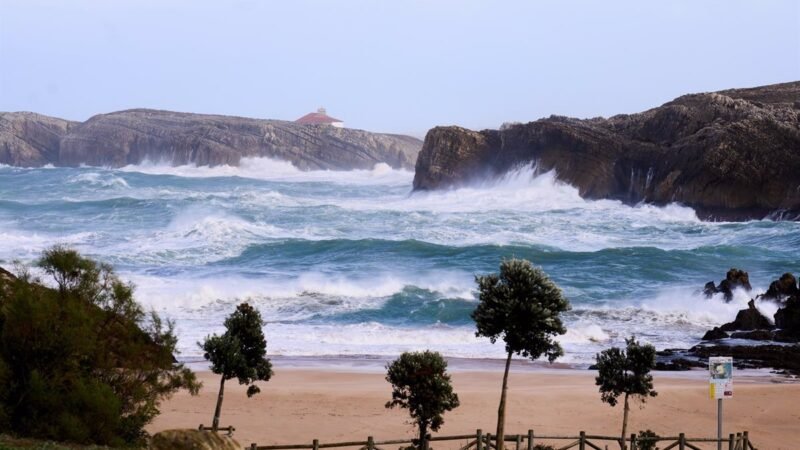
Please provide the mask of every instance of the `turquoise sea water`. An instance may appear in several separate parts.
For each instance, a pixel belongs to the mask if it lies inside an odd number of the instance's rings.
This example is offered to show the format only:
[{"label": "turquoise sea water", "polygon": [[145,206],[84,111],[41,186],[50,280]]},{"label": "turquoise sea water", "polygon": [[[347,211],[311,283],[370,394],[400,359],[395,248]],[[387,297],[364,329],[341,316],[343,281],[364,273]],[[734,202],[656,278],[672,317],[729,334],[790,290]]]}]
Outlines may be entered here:
[{"label": "turquoise sea water", "polygon": [[182,358],[191,359],[201,356],[195,342],[220,328],[223,319],[241,298],[256,304],[268,322],[269,353],[298,356],[364,355],[392,356],[404,350],[431,348],[451,356],[473,358],[502,357],[503,349],[476,338],[469,314],[475,305],[474,274],[496,271],[502,257],[524,257],[543,267],[564,290],[574,306],[565,318],[569,332],[560,339],[567,353],[563,361],[585,365],[596,352],[632,334],[661,348],[693,346],[710,326],[730,321],[749,297],[739,292],[731,305],[703,298],[698,291],[708,280],[718,281],[732,265],[749,271],[754,288],[761,289],[784,271],[800,272],[800,224],[791,222],[702,223],[691,209],[678,205],[629,207],[615,201],[583,201],[573,187],[557,182],[553,174],[523,168],[498,180],[456,190],[411,194],[412,173],[379,165],[371,171],[333,172],[300,172],[288,163],[248,158],[239,168],[145,165],[113,170],[97,168],[56,168],[24,169],[0,166],[0,264],[8,267],[14,258],[31,263],[44,248],[56,243],[68,244],[93,257],[114,264],[123,276],[137,283],[137,299],[177,321]]}]

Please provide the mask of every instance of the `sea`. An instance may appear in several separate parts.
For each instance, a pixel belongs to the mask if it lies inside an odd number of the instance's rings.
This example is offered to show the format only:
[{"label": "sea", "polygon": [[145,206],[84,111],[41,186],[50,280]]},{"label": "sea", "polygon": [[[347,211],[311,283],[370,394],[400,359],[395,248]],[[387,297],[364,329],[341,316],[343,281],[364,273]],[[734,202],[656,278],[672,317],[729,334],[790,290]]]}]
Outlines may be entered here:
[{"label": "sea", "polygon": [[[623,343],[631,335],[660,349],[693,347],[709,328],[732,320],[753,294],[739,291],[727,305],[720,297],[707,299],[700,293],[706,281],[719,281],[732,266],[748,271],[756,292],[785,272],[800,273],[800,223],[767,221],[734,222],[702,222],[691,208],[680,205],[627,205],[615,200],[583,200],[575,187],[558,181],[555,172],[541,172],[528,165],[498,179],[480,180],[462,188],[429,192],[412,192],[413,173],[378,164],[371,170],[337,171],[299,171],[291,163],[251,157],[238,166],[198,167],[148,163],[120,168],[19,168],[0,165],[0,265],[10,269],[14,263],[33,264],[45,248],[64,243],[90,257],[112,264],[122,278],[135,284],[137,301],[176,322],[181,360],[192,362],[203,358],[197,343],[210,334],[223,332],[223,320],[243,300],[255,305],[264,317],[269,355],[304,358],[390,358],[404,351],[431,349],[453,358],[484,359],[504,358],[504,345],[476,337],[470,314],[477,304],[475,276],[497,271],[503,258],[525,258],[539,266],[561,287],[573,308],[563,316],[568,332],[557,338],[566,352],[559,362],[586,368],[600,350]],[[763,302],[759,306],[770,317],[776,308]]]}]

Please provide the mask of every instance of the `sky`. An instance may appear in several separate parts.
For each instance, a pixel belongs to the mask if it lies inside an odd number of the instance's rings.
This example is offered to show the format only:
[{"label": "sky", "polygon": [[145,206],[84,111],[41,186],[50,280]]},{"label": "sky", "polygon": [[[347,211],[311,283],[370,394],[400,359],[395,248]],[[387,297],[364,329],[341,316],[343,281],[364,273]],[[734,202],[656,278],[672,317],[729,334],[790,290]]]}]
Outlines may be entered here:
[{"label": "sky", "polygon": [[321,106],[353,128],[419,135],[436,125],[458,125],[474,129],[495,128],[508,121],[530,121],[553,114],[590,117],[636,112],[654,107],[683,94],[800,80],[800,1],[599,1],[345,0],[327,1],[113,0],[0,0],[0,111],[30,111],[82,121],[95,114],[138,107],[292,120]]}]

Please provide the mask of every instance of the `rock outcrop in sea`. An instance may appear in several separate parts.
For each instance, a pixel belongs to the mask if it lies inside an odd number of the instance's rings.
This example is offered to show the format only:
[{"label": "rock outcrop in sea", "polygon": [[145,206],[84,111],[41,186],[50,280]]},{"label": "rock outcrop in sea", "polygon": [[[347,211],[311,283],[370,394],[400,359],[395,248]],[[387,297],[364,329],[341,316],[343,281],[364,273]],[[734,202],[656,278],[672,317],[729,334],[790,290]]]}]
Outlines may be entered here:
[{"label": "rock outcrop in sea", "polygon": [[540,172],[555,169],[558,178],[577,187],[585,199],[618,199],[630,204],[644,202],[660,205],[676,202],[692,207],[704,220],[800,219],[800,81],[753,88],[685,95],[661,106],[641,113],[604,118],[582,119],[554,116],[528,123],[504,125],[500,130],[473,131],[458,127],[437,127],[428,132],[416,165],[414,190],[442,189],[467,184],[476,179],[499,176],[521,166],[534,163]]},{"label": "rock outcrop in sea", "polygon": [[243,157],[269,157],[288,161],[303,170],[327,169],[332,170],[371,169],[377,163],[385,163],[394,168],[413,169],[422,142],[410,136],[374,133],[360,130],[319,125],[312,126],[277,120],[264,120],[229,116],[194,114],[155,110],[137,109],[97,115],[84,122],[73,122],[32,113],[0,113],[0,164],[34,167],[49,164],[57,166],[76,166],[81,165],[117,167],[149,161],[174,165],[192,164],[201,165],[237,165]]},{"label": "rock outcrop in sea", "polygon": [[[733,321],[708,331],[702,338],[704,342],[687,350],[673,350],[661,353],[662,369],[684,369],[695,366],[703,366],[699,360],[711,356],[734,356],[737,366],[754,368],[769,367],[800,375],[800,290],[797,285],[796,279],[791,273],[786,273],[770,284],[769,295],[765,294],[759,295],[749,301],[746,309],[740,310]],[[775,302],[779,307],[772,320],[763,314],[757,307],[757,302]],[[730,280],[732,274],[745,277],[749,287],[749,279],[746,272],[732,268],[725,280]],[[777,291],[789,293],[785,295],[775,295]],[[738,288],[749,290],[741,283]]]}]

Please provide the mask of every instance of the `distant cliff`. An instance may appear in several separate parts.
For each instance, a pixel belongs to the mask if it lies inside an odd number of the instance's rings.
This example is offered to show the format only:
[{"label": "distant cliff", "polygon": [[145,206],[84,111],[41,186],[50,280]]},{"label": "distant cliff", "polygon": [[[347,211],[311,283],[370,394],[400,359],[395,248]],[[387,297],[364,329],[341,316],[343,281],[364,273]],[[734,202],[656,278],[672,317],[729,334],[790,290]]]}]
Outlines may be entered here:
[{"label": "distant cliff", "polygon": [[238,165],[240,158],[260,156],[286,160],[303,170],[320,169],[342,170],[371,168],[377,163],[386,163],[395,168],[412,169],[422,144],[420,140],[408,136],[372,133],[367,131],[326,126],[304,126],[293,122],[139,109],[94,116],[85,122],[72,122],[32,113],[0,113],[0,163],[18,166],[40,166],[46,164],[61,166],[87,165],[117,167],[149,161],[178,165],[188,164],[207,165]]},{"label": "distant cliff", "polygon": [[794,219],[800,218],[800,81],[761,87],[687,95],[642,113],[584,120],[554,116],[525,124],[508,125],[499,130],[473,131],[457,127],[438,127],[429,131],[417,161],[414,188],[418,190],[441,189],[465,184],[474,179],[497,176],[524,164],[535,163],[541,171],[555,169],[559,178],[577,187],[583,197],[619,199],[627,203],[647,202],[657,204],[679,202],[694,208],[702,219],[744,220],[768,217]]}]

